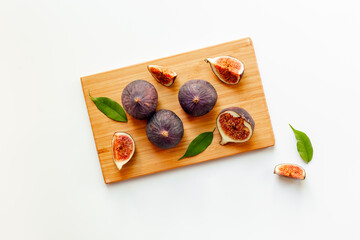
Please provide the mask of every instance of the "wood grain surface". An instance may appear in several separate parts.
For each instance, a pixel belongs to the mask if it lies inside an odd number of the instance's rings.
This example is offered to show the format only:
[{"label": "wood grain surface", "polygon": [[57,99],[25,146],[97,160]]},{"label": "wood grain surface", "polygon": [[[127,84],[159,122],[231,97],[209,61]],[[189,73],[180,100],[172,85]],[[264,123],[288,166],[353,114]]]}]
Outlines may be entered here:
[{"label": "wood grain surface", "polygon": [[[110,183],[167,170],[241,153],[274,145],[275,141],[258,68],[255,54],[252,42],[250,38],[243,39],[201,49],[139,64],[81,78],[82,86],[94,137],[104,179],[105,183]],[[158,92],[159,101],[157,110],[162,109],[168,109],[173,111],[182,119],[184,126],[184,136],[180,143],[172,149],[163,150],[151,144],[147,138],[145,129],[147,121],[143,120],[137,120],[128,115],[128,123],[123,123],[114,121],[108,118],[98,110],[88,95],[90,89],[92,97],[108,97],[121,104],[121,94],[126,85],[137,79],[147,80],[154,85]],[[216,117],[221,110],[231,106],[237,106],[245,108],[255,120],[255,131],[249,142],[241,144],[231,143],[224,146],[219,145],[220,137],[219,132],[215,130],[213,142],[205,151],[196,156],[177,161],[185,152],[191,141],[202,132],[212,131],[216,125]],[[185,82],[192,79],[203,79],[208,81],[216,88],[218,95],[218,100],[213,110],[204,116],[198,117],[190,117],[182,109],[178,101],[178,90]],[[238,85],[227,85],[218,80],[212,71],[209,64],[204,62],[204,58],[221,56],[226,55],[240,59],[245,64],[245,74]],[[134,157],[119,171],[112,159],[111,142],[114,131],[123,131],[128,133],[134,138],[136,145],[136,151]],[[149,64],[166,66],[179,74],[174,84],[170,87],[161,86],[146,69]]]}]

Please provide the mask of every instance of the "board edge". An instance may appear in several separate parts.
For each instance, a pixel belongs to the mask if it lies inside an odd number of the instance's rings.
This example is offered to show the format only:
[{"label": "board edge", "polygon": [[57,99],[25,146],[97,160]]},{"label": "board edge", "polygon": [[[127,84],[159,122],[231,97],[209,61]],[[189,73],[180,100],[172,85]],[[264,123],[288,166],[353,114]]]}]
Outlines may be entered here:
[{"label": "board edge", "polygon": [[231,44],[233,43],[240,42],[249,43],[247,44],[253,46],[252,42],[253,42],[251,38],[250,37],[246,37],[244,38],[243,38],[226,42],[208,46],[197,49],[195,49],[188,51],[168,56],[163,57],[156,59],[154,59],[147,61],[126,66],[121,67],[114,69],[93,74],[82,76],[81,79],[82,82],[88,80],[86,79],[92,77],[96,77],[99,75],[112,73],[116,71],[135,67],[139,65],[148,64],[152,62],[165,60],[165,59],[174,57],[178,57],[187,54],[197,51],[202,50],[209,48],[215,47],[219,47],[223,45]]},{"label": "board edge", "polygon": [[80,77],[80,79],[82,87],[84,98],[84,99],[86,106],[87,114],[89,118],[90,123],[93,137],[93,139],[97,154],[98,158],[98,160],[102,174],[104,182],[107,184],[111,182],[107,182],[107,179],[105,179],[105,176],[103,168],[101,164],[101,160],[99,154],[99,150],[95,140],[95,136],[93,127],[93,123],[89,112],[89,106],[86,100],[86,96],[84,82],[84,77]]}]

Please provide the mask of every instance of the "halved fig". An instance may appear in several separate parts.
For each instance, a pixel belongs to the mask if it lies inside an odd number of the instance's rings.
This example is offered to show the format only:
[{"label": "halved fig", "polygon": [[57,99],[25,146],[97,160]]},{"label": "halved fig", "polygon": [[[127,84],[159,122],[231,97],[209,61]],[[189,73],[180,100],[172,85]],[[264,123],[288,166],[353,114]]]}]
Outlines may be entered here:
[{"label": "halved fig", "polygon": [[118,169],[121,170],[122,166],[126,164],[131,159],[134,154],[135,150],[135,143],[132,137],[128,133],[122,132],[115,132],[112,139],[112,147],[113,159]]},{"label": "halved fig", "polygon": [[165,86],[171,86],[174,82],[177,75],[175,72],[167,68],[161,66],[155,65],[148,65],[147,67],[149,71],[156,80],[160,83]]},{"label": "halved fig", "polygon": [[293,164],[280,164],[274,167],[274,174],[281,176],[292,178],[303,180],[305,179],[306,175],[305,170],[301,167],[297,165]]},{"label": "halved fig", "polygon": [[220,144],[223,145],[227,144],[229,142],[233,142],[238,143],[245,142],[249,140],[253,134],[255,123],[253,119],[249,113],[245,109],[238,107],[230,107],[221,111],[217,118],[216,123],[217,121],[217,127],[222,139],[221,138]]},{"label": "halved fig", "polygon": [[233,85],[238,84],[242,77],[244,72],[244,64],[239,60],[233,57],[227,56],[220,56],[218,57],[205,59],[205,62],[210,63],[211,67],[212,70],[217,77],[224,83]]}]

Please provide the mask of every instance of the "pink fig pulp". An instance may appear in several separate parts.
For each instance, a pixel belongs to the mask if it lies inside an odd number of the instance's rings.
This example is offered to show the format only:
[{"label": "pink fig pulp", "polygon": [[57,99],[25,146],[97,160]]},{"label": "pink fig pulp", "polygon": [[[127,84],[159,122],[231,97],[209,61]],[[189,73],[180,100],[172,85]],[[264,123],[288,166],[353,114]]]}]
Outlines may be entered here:
[{"label": "pink fig pulp", "polygon": [[149,65],[147,66],[148,70],[156,80],[157,81],[161,84],[168,87],[172,85],[174,82],[177,75],[175,72],[167,68],[161,66],[155,65]]},{"label": "pink fig pulp", "polygon": [[233,57],[227,56],[220,56],[218,57],[205,59],[205,62],[210,63],[211,68],[214,73],[217,77],[218,79],[227,84],[233,85],[238,84],[242,77],[244,73],[244,64],[239,60]]},{"label": "pink fig pulp", "polygon": [[112,139],[112,151],[113,159],[118,169],[121,170],[122,166],[126,164],[129,160],[130,161],[135,151],[135,143],[132,137],[128,133],[122,132],[115,132]]}]

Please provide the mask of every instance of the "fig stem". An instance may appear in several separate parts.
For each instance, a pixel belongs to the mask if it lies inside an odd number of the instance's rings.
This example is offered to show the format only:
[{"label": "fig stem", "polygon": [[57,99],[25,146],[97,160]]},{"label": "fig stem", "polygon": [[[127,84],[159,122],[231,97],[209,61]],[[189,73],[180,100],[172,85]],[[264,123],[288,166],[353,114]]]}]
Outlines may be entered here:
[{"label": "fig stem", "polygon": [[199,97],[195,97],[193,101],[194,103],[198,103],[199,101]]},{"label": "fig stem", "polygon": [[119,165],[121,164],[117,165],[119,171],[120,170],[121,170],[123,166],[123,164]]},{"label": "fig stem", "polygon": [[220,145],[224,145],[228,143],[228,141],[227,141],[222,138],[220,142],[219,143]]}]

